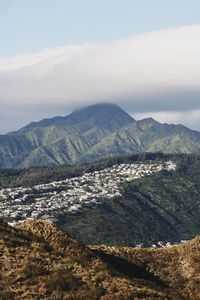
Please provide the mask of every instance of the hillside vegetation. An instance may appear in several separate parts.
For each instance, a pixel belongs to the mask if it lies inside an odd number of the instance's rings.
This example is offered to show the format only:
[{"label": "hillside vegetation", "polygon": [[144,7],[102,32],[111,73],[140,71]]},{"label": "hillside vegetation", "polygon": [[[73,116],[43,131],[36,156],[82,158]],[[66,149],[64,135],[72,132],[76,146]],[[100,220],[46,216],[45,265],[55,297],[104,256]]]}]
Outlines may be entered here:
[{"label": "hillside vegetation", "polygon": [[101,244],[125,246],[132,246],[139,243],[143,243],[148,246],[160,241],[167,242],[178,242],[183,239],[190,239],[200,234],[200,225],[199,221],[200,215],[200,176],[199,172],[200,166],[200,155],[168,155],[147,153],[113,158],[79,166],[62,166],[54,168],[47,167],[43,168],[34,168],[18,170],[14,169],[4,170],[0,170],[0,187],[29,186],[64,179],[68,177],[80,176],[85,172],[89,172],[106,168],[115,164],[126,163],[138,161],[149,162],[149,160],[157,161],[164,160],[171,160],[175,162],[177,166],[176,171],[172,172],[163,171],[125,184],[121,187],[121,195],[112,199],[103,198],[98,205],[82,209],[75,214],[69,213],[57,215],[58,223],[65,231],[70,233],[75,238],[86,244]]},{"label": "hillside vegetation", "polygon": [[53,181],[58,181],[66,179],[83,175],[84,173],[97,171],[105,168],[110,167],[116,164],[125,163],[143,162],[151,160],[155,161],[173,159],[182,160],[191,156],[185,155],[165,155],[161,153],[138,153],[140,154],[135,154],[119,156],[100,160],[94,162],[86,163],[78,165],[64,165],[56,167],[35,167],[20,169],[0,169],[0,188],[17,187],[21,186],[28,187],[39,184],[52,182]]},{"label": "hillside vegetation", "polygon": [[200,253],[200,237],[197,237],[191,241],[181,245],[171,247],[171,248],[154,249],[150,248],[146,249],[139,249],[124,247],[109,247],[104,245],[100,246],[90,247],[94,250],[100,255],[104,256],[106,252],[106,254],[119,258],[134,264],[140,267],[146,266],[147,269],[152,273],[157,276],[166,283],[188,299],[200,299],[200,261],[199,257]]},{"label": "hillside vegetation", "polygon": [[82,163],[113,156],[130,153],[151,152],[178,153],[196,153],[200,151],[200,133],[180,125],[174,125],[162,124],[150,118],[138,121],[135,120],[123,110],[115,105],[109,104],[97,104],[74,112],[68,116],[64,117],[57,117],[50,119],[45,119],[39,122],[33,122],[18,131],[4,135],[0,135],[0,168],[24,168],[32,166],[56,166],[66,164]]},{"label": "hillside vegetation", "polygon": [[200,225],[199,221],[200,217],[200,175],[199,171],[200,165],[200,156],[183,156],[174,158],[174,160],[177,164],[177,170],[174,172],[160,172],[125,184],[121,187],[122,191],[122,196],[112,199],[102,199],[101,205],[89,210],[84,210],[74,215],[69,214],[64,218],[60,219],[60,225],[74,237],[86,243],[93,244],[104,243],[110,245],[134,245],[140,243],[150,245],[159,241],[169,242],[177,242],[183,239],[190,239],[200,234]]},{"label": "hillside vegetation", "polygon": [[[129,248],[107,248],[97,247],[90,249],[79,244],[64,233],[54,225],[48,222],[38,220],[25,222],[21,228],[14,228],[1,221],[0,224],[0,265],[1,269],[0,280],[0,299],[68,299],[85,300],[91,299],[110,300],[121,299],[125,300],[134,299],[158,299],[162,300],[171,299],[177,300],[186,299],[196,300],[199,296],[197,286],[199,278],[199,238],[195,239],[191,243],[164,251],[156,250],[136,250]],[[178,262],[182,262],[182,270]]]},{"label": "hillside vegetation", "polygon": [[101,243],[123,245],[134,245],[141,242],[150,245],[160,240],[167,242],[176,242],[182,239],[189,239],[200,233],[200,226],[199,222],[200,214],[199,198],[200,190],[200,176],[195,180],[178,176],[162,174],[157,174],[136,181],[128,184],[124,188],[124,194],[116,199],[103,199],[102,204],[90,210],[84,210],[74,215],[68,215],[59,221],[64,229],[68,231],[75,237],[86,243]]}]

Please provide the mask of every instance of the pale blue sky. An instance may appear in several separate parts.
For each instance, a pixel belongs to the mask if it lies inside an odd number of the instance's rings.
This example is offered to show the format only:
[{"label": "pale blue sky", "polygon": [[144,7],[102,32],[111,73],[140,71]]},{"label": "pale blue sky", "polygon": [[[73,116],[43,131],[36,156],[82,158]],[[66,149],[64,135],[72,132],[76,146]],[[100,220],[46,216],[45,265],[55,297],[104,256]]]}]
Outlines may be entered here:
[{"label": "pale blue sky", "polygon": [[101,102],[110,102],[118,104],[138,119],[151,116],[160,122],[181,123],[200,131],[200,12],[200,0],[0,0],[0,134],[20,128],[30,122],[57,115],[66,115],[78,107]]},{"label": "pale blue sky", "polygon": [[7,57],[22,53],[39,51],[43,49],[75,43],[96,42],[111,41],[116,40],[143,32],[200,23],[200,0],[95,0],[0,0],[0,57]]}]

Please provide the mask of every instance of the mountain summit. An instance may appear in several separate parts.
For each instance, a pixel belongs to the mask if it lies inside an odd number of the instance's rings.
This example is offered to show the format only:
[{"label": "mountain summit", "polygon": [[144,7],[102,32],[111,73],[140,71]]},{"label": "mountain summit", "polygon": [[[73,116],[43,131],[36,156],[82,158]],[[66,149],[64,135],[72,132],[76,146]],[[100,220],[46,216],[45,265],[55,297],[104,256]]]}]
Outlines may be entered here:
[{"label": "mountain summit", "polygon": [[51,165],[70,164],[90,161],[116,155],[131,153],[146,152],[183,153],[191,153],[200,151],[200,132],[191,130],[181,125],[175,125],[161,124],[151,118],[136,121],[122,109],[116,105],[103,103],[90,106],[75,111],[65,117],[56,117],[42,120],[38,122],[33,122],[18,131],[5,135],[0,135],[0,168],[19,168],[42,165]]},{"label": "mountain summit", "polygon": [[124,111],[119,107],[117,105],[113,104],[100,103],[80,109],[76,110],[69,115],[65,117],[56,117],[42,120],[38,122],[33,122],[28,125],[19,131],[22,132],[33,129],[38,127],[59,126],[73,126],[82,125],[87,122],[87,127],[98,127],[113,131],[117,130],[123,126],[134,122],[134,119],[131,117]]}]

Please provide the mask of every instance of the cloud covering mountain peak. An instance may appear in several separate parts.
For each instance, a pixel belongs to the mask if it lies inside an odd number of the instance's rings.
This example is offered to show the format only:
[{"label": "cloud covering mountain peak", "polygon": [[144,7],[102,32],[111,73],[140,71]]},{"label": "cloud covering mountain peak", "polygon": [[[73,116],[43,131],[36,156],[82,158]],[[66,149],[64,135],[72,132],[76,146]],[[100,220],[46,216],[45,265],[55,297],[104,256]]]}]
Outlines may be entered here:
[{"label": "cloud covering mountain peak", "polygon": [[[13,123],[22,125],[21,121],[24,117],[24,123],[44,117],[59,114],[66,114],[77,106],[99,102],[113,102],[121,105],[131,113],[139,115],[151,113],[156,114],[162,112],[161,116],[182,114],[189,113],[199,117],[200,105],[200,85],[199,81],[200,75],[200,25],[183,27],[147,33],[109,43],[95,44],[71,45],[45,50],[39,53],[22,55],[12,58],[0,59],[0,82],[1,120],[11,111]],[[197,119],[193,119],[191,124],[186,125],[200,128]],[[15,112],[12,116],[11,109]],[[0,124],[2,128],[6,125]]]}]

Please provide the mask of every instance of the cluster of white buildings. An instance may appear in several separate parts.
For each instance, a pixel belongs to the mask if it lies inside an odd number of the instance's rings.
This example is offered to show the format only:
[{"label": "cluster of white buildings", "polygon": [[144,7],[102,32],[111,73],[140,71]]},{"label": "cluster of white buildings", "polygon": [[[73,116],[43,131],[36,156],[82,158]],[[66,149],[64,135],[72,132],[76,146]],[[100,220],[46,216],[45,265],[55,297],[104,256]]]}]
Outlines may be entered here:
[{"label": "cluster of white buildings", "polygon": [[[150,247],[153,248],[157,249],[158,248],[170,248],[174,246],[176,246],[180,244],[183,244],[189,241],[187,240],[180,240],[180,242],[167,242],[159,241],[156,243],[151,245]],[[136,248],[149,248],[149,245],[147,246],[142,243],[138,244],[137,244],[133,247]]]},{"label": "cluster of white buildings", "polygon": [[115,165],[105,169],[91,173],[86,173],[82,176],[68,179],[61,181],[56,181],[46,184],[37,185],[30,188],[21,187],[15,188],[9,188],[0,190],[0,217],[6,217],[10,224],[14,225],[22,222],[27,219],[40,218],[51,220],[52,222],[56,222],[60,215],[67,213],[75,213],[84,208],[90,208],[99,204],[104,199],[109,199],[117,197],[121,195],[121,187],[124,182],[134,180],[162,170],[172,171],[176,169],[175,163],[168,161],[169,162],[149,163],[139,163]]}]

